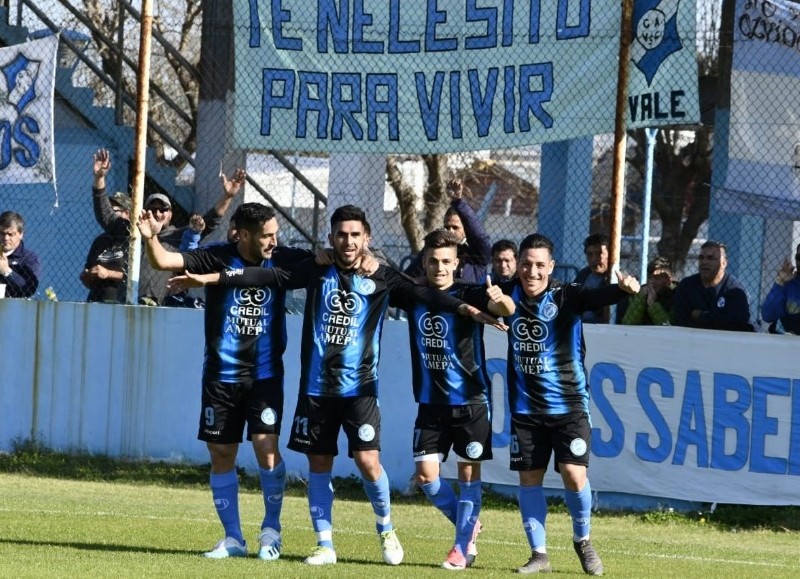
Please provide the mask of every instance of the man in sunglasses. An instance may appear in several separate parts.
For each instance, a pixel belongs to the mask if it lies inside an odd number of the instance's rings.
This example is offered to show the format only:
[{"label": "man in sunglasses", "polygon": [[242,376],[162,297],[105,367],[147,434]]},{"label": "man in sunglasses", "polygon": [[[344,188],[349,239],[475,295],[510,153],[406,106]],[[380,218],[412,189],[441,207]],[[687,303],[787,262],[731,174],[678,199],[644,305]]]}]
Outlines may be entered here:
[{"label": "man in sunglasses", "polygon": [[[129,218],[115,213],[107,195],[105,194],[106,176],[111,168],[110,151],[100,148],[93,156],[93,205],[96,220],[106,232],[117,235],[124,231],[127,236],[131,229]],[[161,226],[158,236],[160,243],[170,251],[178,251],[190,248],[182,244],[186,227],[176,227],[172,225],[173,213],[172,203],[167,195],[160,193],[152,193],[145,198],[144,209],[152,213]],[[144,305],[180,305],[176,300],[168,298],[167,283],[172,273],[153,269],[146,258],[141,263],[138,303]],[[225,175],[221,175],[223,194],[215,205],[202,217],[205,227],[201,233],[201,237],[205,237],[217,228],[235,196],[239,193],[246,177],[245,170],[238,169],[230,180]]]}]

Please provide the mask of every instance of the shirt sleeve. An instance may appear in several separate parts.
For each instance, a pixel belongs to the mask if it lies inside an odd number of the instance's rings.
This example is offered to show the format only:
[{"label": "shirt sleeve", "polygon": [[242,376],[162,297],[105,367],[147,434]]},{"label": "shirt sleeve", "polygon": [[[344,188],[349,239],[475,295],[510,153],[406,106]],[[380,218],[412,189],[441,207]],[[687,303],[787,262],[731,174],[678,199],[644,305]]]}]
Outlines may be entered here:
[{"label": "shirt sleeve", "polygon": [[765,322],[771,323],[775,322],[785,314],[785,308],[787,291],[786,284],[782,286],[775,283],[771,288],[762,305],[761,311],[762,317]]},{"label": "shirt sleeve", "polygon": [[491,260],[491,241],[481,222],[478,218],[476,214],[466,201],[463,198],[452,201],[452,206],[458,213],[463,225],[468,248],[466,255],[471,263],[480,266],[485,266],[489,264]]},{"label": "shirt sleeve", "polygon": [[404,275],[391,268],[383,266],[386,270],[386,283],[390,293],[390,300],[395,303],[405,299],[425,304],[434,310],[456,312],[459,306],[464,302],[438,289],[416,284]]},{"label": "shirt sleeve", "polygon": [[270,286],[278,287],[282,289],[299,289],[307,286],[310,281],[319,269],[311,258],[295,264],[281,267],[266,268],[262,267],[249,267],[225,270],[220,277],[219,284],[223,286],[234,287],[247,287]]}]

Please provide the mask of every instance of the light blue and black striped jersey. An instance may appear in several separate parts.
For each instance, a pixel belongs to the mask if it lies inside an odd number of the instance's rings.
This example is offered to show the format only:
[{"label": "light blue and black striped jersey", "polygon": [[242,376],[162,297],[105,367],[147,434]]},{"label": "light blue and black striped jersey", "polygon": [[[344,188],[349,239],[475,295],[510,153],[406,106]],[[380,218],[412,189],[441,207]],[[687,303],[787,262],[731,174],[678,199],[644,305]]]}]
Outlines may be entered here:
[{"label": "light blue and black striped jersey", "polygon": [[512,414],[545,415],[557,415],[583,411],[588,412],[589,393],[584,363],[585,346],[583,340],[581,315],[585,311],[617,303],[625,294],[616,284],[590,290],[579,284],[562,285],[552,281],[543,293],[535,297],[527,297],[517,280],[500,284],[504,292],[511,296],[516,306],[516,312],[506,319],[508,326],[507,380],[509,405]]},{"label": "light blue and black striped jersey", "polygon": [[[204,316],[206,346],[203,373],[205,379],[223,382],[238,382],[283,376],[282,356],[286,347],[285,290],[277,288],[251,287],[237,288],[214,285],[205,287],[206,306]],[[193,273],[210,273],[243,268],[256,265],[245,261],[237,251],[235,242],[208,246],[182,254],[186,269]],[[273,250],[272,258],[261,263],[261,267],[270,268],[297,262],[309,256],[309,252],[301,249],[278,247]]]},{"label": "light blue and black striped jersey", "polygon": [[[417,403],[456,406],[471,404],[487,404],[490,399],[490,381],[486,372],[483,338],[483,324],[475,321],[471,318],[453,313],[432,311],[425,305],[408,299],[391,303],[407,310],[414,397]],[[485,286],[478,286],[457,281],[445,292],[487,312],[488,300]]]},{"label": "light blue and black striped jersey", "polygon": [[286,289],[305,287],[307,291],[301,346],[301,364],[300,395],[339,397],[376,396],[378,391],[378,367],[383,320],[390,296],[399,299],[405,295],[412,295],[435,308],[454,311],[462,302],[440,291],[414,284],[409,278],[390,268],[381,265],[373,275],[363,276],[352,270],[344,270],[334,265],[318,265],[311,259],[291,267],[267,269],[247,268],[243,271],[228,271],[221,278],[219,283],[227,285],[262,285],[282,287]]}]

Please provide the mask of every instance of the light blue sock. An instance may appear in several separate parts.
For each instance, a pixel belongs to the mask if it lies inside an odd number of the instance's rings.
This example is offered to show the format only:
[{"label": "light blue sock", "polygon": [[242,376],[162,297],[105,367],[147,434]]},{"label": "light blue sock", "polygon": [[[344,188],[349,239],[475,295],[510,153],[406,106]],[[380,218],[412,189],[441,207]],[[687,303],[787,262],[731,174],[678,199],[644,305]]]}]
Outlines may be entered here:
[{"label": "light blue sock", "polygon": [[539,486],[521,486],[519,489],[519,505],[524,529],[530,546],[533,551],[545,552],[546,540],[545,524],[547,512],[547,506],[543,488],[540,484]]},{"label": "light blue sock", "polygon": [[366,480],[362,476],[362,482],[365,492],[371,503],[376,519],[376,529],[379,534],[393,529],[391,518],[390,492],[389,481],[386,471],[382,468],[381,476],[374,482]]},{"label": "light blue sock", "polygon": [[310,473],[309,480],[308,498],[310,514],[317,539],[317,544],[324,547],[333,548],[332,535],[332,516],[333,492],[331,472],[325,473]]},{"label": "light blue sock", "polygon": [[423,492],[435,507],[455,525],[457,520],[457,499],[452,487],[448,484],[442,484],[442,480],[438,477],[428,483],[421,485]]},{"label": "light blue sock", "polygon": [[265,508],[265,514],[261,528],[272,528],[279,532],[281,531],[281,527],[280,518],[285,487],[286,477],[286,472],[285,463],[282,461],[272,469],[259,468],[259,474]]},{"label": "light blue sock", "polygon": [[480,480],[474,480],[470,482],[465,482],[459,481],[460,495],[458,500],[456,530],[456,543],[461,547],[462,553],[466,554],[467,550],[467,546],[470,541],[481,510],[482,494],[481,484]]},{"label": "light blue sock", "polygon": [[583,487],[579,492],[565,490],[565,502],[572,519],[573,531],[574,535],[573,540],[578,541],[587,537],[590,535],[590,527],[591,505],[592,501],[590,485],[588,479]]},{"label": "light blue sock", "polygon": [[219,518],[224,528],[225,536],[234,538],[240,542],[244,543],[240,522],[238,503],[238,491],[239,485],[238,476],[235,469],[225,473],[210,473],[210,485],[215,507]]}]

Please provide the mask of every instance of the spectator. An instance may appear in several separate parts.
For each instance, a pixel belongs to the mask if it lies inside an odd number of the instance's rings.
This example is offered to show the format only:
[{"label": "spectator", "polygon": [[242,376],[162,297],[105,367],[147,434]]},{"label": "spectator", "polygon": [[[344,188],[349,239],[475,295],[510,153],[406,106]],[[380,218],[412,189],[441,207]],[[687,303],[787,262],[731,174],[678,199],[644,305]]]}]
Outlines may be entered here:
[{"label": "spectator", "polygon": [[671,262],[667,257],[657,257],[648,264],[647,271],[647,284],[641,287],[640,291],[630,299],[622,323],[626,325],[671,325],[671,314],[674,291],[677,285],[674,280]]},{"label": "spectator", "polygon": [[[105,232],[96,237],[92,243],[88,252],[84,268],[80,275],[80,280],[89,291],[86,302],[126,303],[126,286],[125,282],[128,260],[129,234],[127,228],[116,226],[115,233]],[[131,197],[121,192],[116,192],[108,198],[114,213],[125,220],[129,220],[131,204]]]},{"label": "spectator", "polygon": [[[779,321],[784,332],[793,334],[800,335],[800,277],[796,268],[792,266],[791,261],[786,259],[779,268],[776,277],[775,282],[768,294],[762,306],[762,318],[770,324],[770,331],[777,331],[776,326]],[[800,245],[796,247],[795,263],[800,265]]]},{"label": "spectator", "polygon": [[[451,204],[444,216],[443,224],[444,228],[450,231],[459,241],[458,255],[459,265],[455,273],[455,277],[474,284],[481,284],[485,282],[486,269],[491,259],[491,246],[489,237],[475,213],[463,198],[463,184],[458,178],[449,182],[447,187],[451,200]],[[421,277],[425,275],[422,260],[422,251],[412,261],[403,272],[413,277]]]},{"label": "spectator", "polygon": [[492,282],[496,284],[502,282],[511,280],[516,273],[517,261],[517,246],[514,242],[507,239],[502,239],[497,241],[492,245],[491,252],[491,264],[492,268],[491,273]]},{"label": "spectator", "polygon": [[738,331],[754,331],[750,311],[748,296],[740,282],[726,272],[728,262],[726,244],[716,241],[707,241],[701,247],[699,259],[699,272],[684,279],[679,283],[674,295],[672,317],[674,325],[696,328]]},{"label": "spectator", "polygon": [[[608,285],[610,281],[610,274],[608,261],[609,255],[609,237],[603,234],[590,234],[584,241],[584,253],[586,258],[587,266],[580,270],[573,281],[590,289]],[[600,308],[595,310],[585,311],[581,320],[585,323],[609,323],[608,308]]]},{"label": "spectator", "polygon": [[[96,219],[106,232],[116,234],[123,228],[129,231],[130,221],[115,214],[105,193],[105,177],[111,167],[110,153],[102,148],[95,153],[93,161],[93,204]],[[160,243],[168,250],[176,251],[181,248],[185,228],[172,226],[172,201],[163,193],[152,193],[145,199],[144,208],[152,212],[161,225],[161,230],[158,235]],[[141,262],[139,293],[139,303],[147,305],[166,305],[171,302],[178,306],[177,300],[171,298],[165,303],[167,292],[167,281],[172,273],[155,270],[146,259]],[[202,239],[217,228],[234,197],[240,190],[246,178],[244,170],[238,169],[230,181],[225,175],[221,175],[223,194],[218,202],[202,217],[205,227],[200,235]],[[183,300],[193,306],[196,300]]]},{"label": "spectator", "polygon": [[6,297],[23,298],[28,298],[34,295],[38,287],[40,271],[40,263],[38,255],[32,251],[25,248],[23,240],[25,223],[21,215],[12,211],[5,211],[0,216],[0,243],[2,247],[0,254],[0,282],[6,285]]}]

